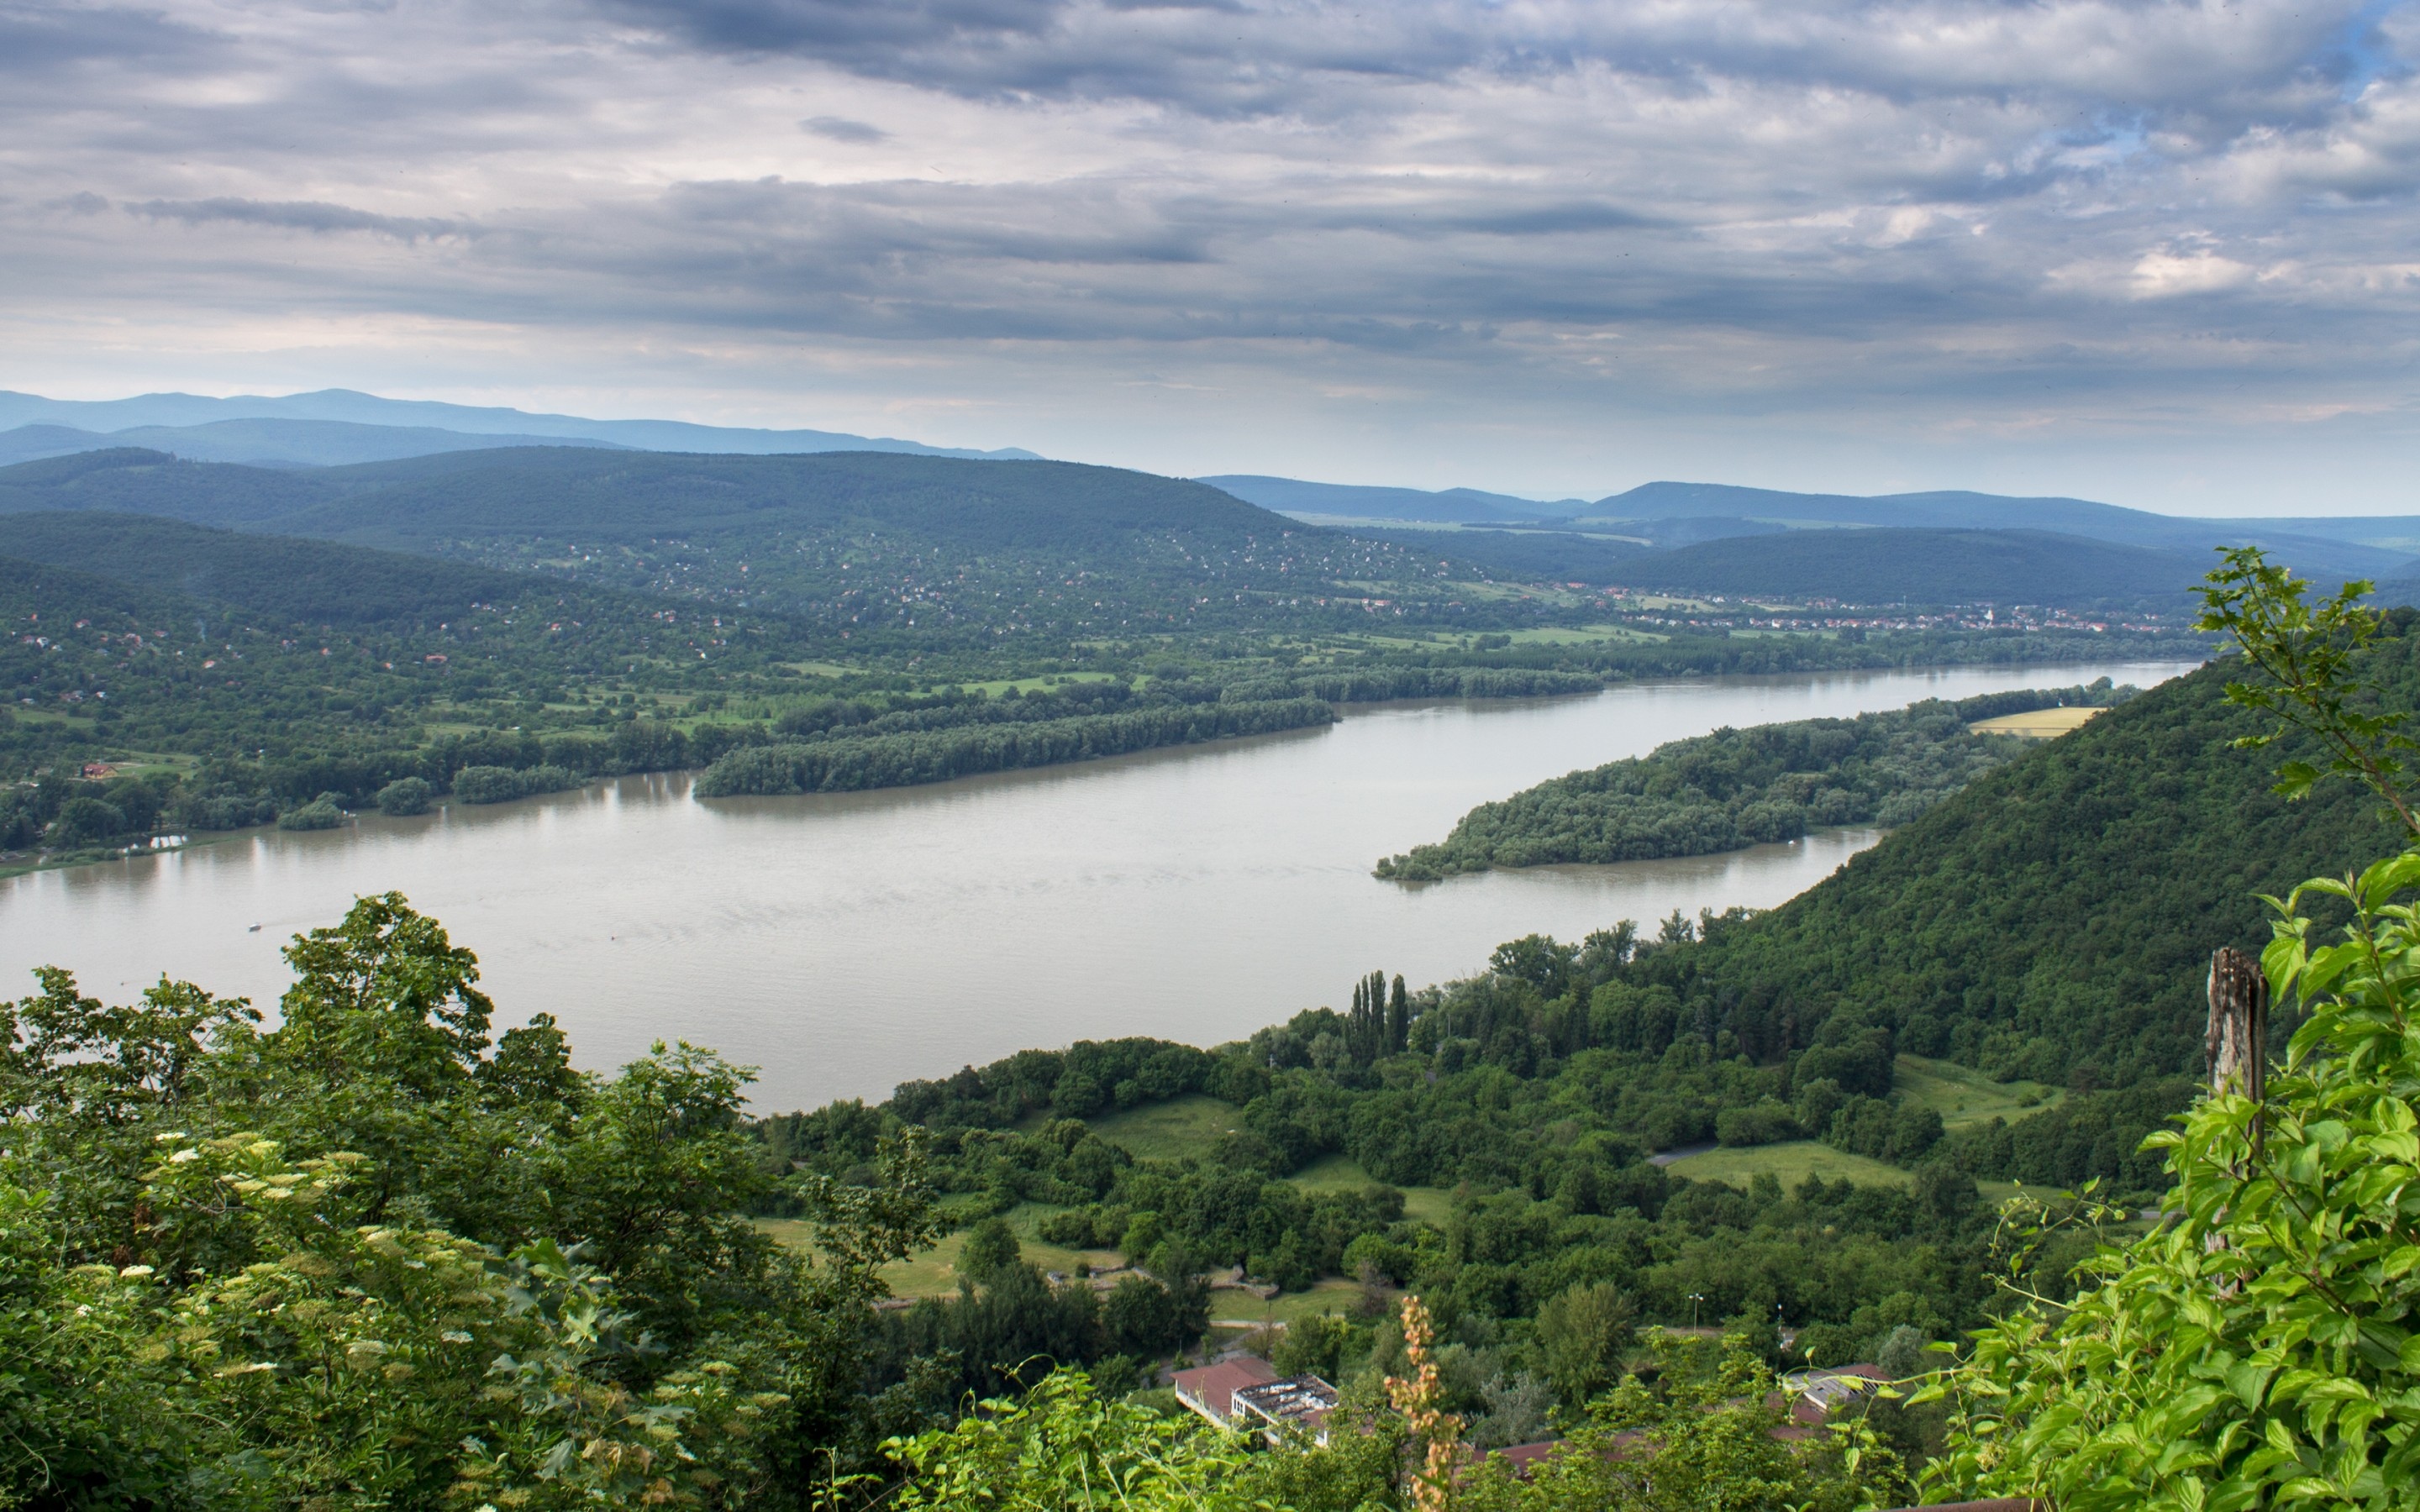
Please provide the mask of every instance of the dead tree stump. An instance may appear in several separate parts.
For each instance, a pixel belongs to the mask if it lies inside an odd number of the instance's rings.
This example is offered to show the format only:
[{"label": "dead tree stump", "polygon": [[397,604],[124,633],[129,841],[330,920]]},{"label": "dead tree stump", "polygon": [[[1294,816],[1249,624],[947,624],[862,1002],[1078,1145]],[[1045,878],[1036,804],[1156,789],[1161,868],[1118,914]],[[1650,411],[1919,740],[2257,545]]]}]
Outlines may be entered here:
[{"label": "dead tree stump", "polygon": [[2208,985],[2210,1011],[2206,1045],[2207,1074],[2213,1095],[2233,1091],[2258,1103],[2265,1094],[2268,988],[2257,960],[2230,947],[2223,947],[2213,953]]},{"label": "dead tree stump", "polygon": [[[2223,947],[2213,953],[2208,985],[2210,1011],[2206,1043],[2206,1065],[2209,1086],[2213,1096],[2234,1092],[2259,1103],[2265,1096],[2268,987],[2257,959],[2230,947]],[[2259,1158],[2264,1132],[2261,1116],[2256,1111],[2251,1133],[2253,1160]],[[2206,1237],[2206,1249],[2213,1255],[2226,1247],[2223,1237],[2215,1230]],[[2227,1279],[2219,1283],[2221,1296],[2233,1296],[2238,1283]]]}]

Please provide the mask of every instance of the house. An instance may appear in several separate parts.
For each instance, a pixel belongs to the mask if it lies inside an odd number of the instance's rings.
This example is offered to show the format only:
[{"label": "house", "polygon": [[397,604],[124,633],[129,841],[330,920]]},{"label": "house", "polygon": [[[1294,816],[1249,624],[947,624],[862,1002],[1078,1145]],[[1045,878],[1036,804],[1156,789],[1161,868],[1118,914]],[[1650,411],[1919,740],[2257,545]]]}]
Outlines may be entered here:
[{"label": "house", "polygon": [[1257,1356],[1242,1355],[1206,1366],[1175,1372],[1171,1383],[1181,1404],[1220,1427],[1234,1427],[1233,1393],[1247,1388],[1269,1384],[1280,1380],[1272,1366]]},{"label": "house", "polygon": [[1317,1376],[1304,1375],[1233,1391],[1230,1399],[1238,1427],[1257,1427],[1273,1445],[1292,1430],[1302,1430],[1323,1446],[1327,1441],[1326,1421],[1339,1401],[1338,1390]]},{"label": "house", "polygon": [[1340,1399],[1336,1388],[1314,1375],[1280,1379],[1264,1360],[1246,1353],[1202,1367],[1176,1372],[1171,1380],[1176,1396],[1185,1407],[1221,1427],[1261,1434],[1273,1443],[1290,1430],[1299,1428],[1325,1443],[1326,1419]]}]

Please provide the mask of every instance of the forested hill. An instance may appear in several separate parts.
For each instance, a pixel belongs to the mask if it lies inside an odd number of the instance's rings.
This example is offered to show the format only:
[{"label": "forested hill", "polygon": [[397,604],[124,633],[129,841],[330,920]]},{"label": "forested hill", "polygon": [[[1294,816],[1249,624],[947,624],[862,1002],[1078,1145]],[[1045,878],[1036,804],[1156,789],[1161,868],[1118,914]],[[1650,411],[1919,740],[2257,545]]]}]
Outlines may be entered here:
[{"label": "forested hill", "polygon": [[[2288,751],[2231,749],[2229,742],[2262,726],[2222,698],[2230,667],[2223,662],[2161,687],[1994,771],[1792,902],[1689,949],[1652,955],[1638,968],[1638,987],[1670,993],[1683,1021],[1699,1014],[1745,1043],[1766,1043],[1838,1016],[1890,1030],[1900,1051],[1952,1058],[1993,1074],[2083,1087],[2122,1088],[2198,1070],[2206,1013],[2200,992],[2211,951],[2224,944],[2257,951],[2269,937],[2258,896],[2396,851],[2400,843],[2366,791],[2339,782],[2291,804],[2270,792],[2272,771]],[[2420,697],[2420,645],[2397,638],[2378,644],[2375,668],[2399,707]]]},{"label": "forested hill", "polygon": [[143,513],[204,524],[469,558],[495,567],[539,570],[574,580],[809,614],[851,637],[914,628],[922,645],[990,646],[1008,635],[1194,630],[1316,621],[1347,597],[1356,620],[1372,594],[1467,624],[1470,611],[1449,583],[1457,574],[1432,550],[1316,531],[1202,485],[1113,469],[1036,461],[1004,464],[870,452],[759,456],[639,454],[551,446],[486,450],[302,472],[178,461],[160,454],[121,449],[0,469],[0,511],[88,509]]},{"label": "forested hill", "polygon": [[[563,584],[480,566],[329,542],[244,533],[148,517],[96,511],[0,514],[0,556],[68,567],[141,588],[162,590],[287,621],[360,626],[402,620],[442,622],[486,601],[512,602],[543,593],[551,606],[563,594]],[[631,596],[574,590],[570,596],[593,614],[612,600],[624,613],[642,618],[657,607]]]},{"label": "forested hill", "polygon": [[1804,530],[1726,539],[1633,558],[1621,565],[1624,580],[1639,586],[1693,593],[1829,598],[1857,604],[2026,603],[2074,606],[2181,598],[2211,564],[2184,554],[2045,532],[1880,529]]}]

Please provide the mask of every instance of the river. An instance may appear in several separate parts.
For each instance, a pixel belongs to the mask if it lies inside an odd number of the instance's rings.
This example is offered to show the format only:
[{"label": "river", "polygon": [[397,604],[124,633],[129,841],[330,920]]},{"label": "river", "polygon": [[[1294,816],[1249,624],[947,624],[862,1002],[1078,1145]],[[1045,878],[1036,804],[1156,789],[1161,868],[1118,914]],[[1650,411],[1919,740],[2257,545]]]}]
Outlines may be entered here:
[{"label": "river", "polygon": [[2146,686],[2191,669],[2166,662],[1737,678],[1624,686],[1582,698],[1358,707],[1334,727],[903,790],[830,796],[693,801],[686,776],[627,778],[570,794],[319,832],[256,832],[176,852],[0,880],[0,991],[30,990],[33,965],[68,965],[93,994],[122,1001],[163,972],[271,1009],[287,978],[277,949],[295,932],[335,921],[355,894],[398,889],[478,954],[502,1028],[541,1010],[557,1015],[583,1065],[607,1068],[644,1053],[652,1040],[689,1040],[763,1069],[755,1104],[767,1112],[864,1095],[1031,1047],[1136,1033],[1212,1045],[1320,1004],[1342,1006],[1357,975],[1381,967],[1419,984],[1472,972],[1498,942],[1535,931],[1572,940],[1617,920],[1784,902],[1880,837],[1855,829],[1713,857],[1485,873],[1417,888],[1374,881],[1374,860],[1444,835],[1466,810],[1548,778],[1718,728],[1899,707],[1917,699],[2115,678]]}]

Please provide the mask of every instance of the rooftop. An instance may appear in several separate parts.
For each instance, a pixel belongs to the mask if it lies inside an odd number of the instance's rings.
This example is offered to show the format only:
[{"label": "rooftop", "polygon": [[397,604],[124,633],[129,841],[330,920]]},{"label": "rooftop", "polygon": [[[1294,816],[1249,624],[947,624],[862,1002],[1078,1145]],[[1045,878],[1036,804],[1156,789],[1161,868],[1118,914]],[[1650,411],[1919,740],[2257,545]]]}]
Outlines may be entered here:
[{"label": "rooftop", "polygon": [[1243,1355],[1210,1365],[1176,1372],[1172,1378],[1173,1388],[1181,1403],[1221,1427],[1232,1426],[1234,1395],[1248,1388],[1268,1384],[1279,1380],[1272,1366],[1256,1356]]}]

